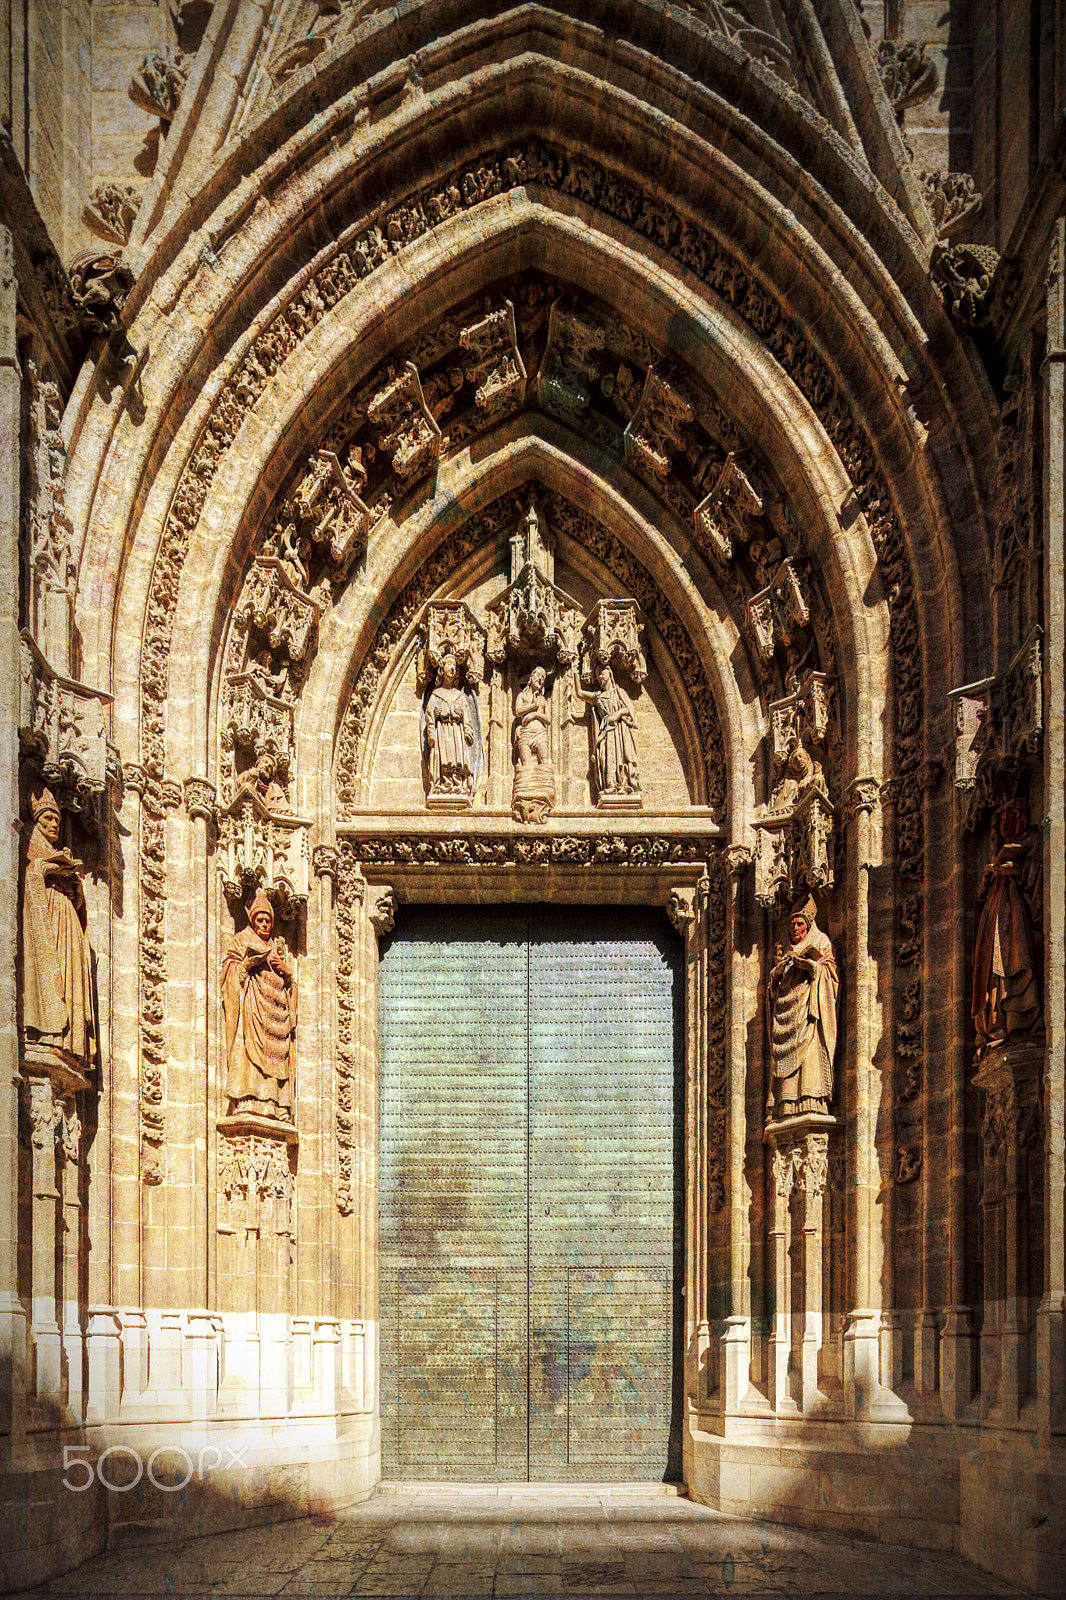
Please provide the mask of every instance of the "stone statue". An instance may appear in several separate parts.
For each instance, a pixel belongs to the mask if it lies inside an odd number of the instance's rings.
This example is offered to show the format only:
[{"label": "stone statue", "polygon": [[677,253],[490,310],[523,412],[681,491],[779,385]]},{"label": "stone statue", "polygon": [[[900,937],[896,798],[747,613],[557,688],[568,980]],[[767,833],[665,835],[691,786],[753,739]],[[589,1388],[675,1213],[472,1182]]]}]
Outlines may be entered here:
[{"label": "stone statue", "polygon": [[555,803],[555,777],[550,745],[551,715],[549,697],[545,691],[546,675],[544,667],[536,666],[516,696],[513,739],[516,761],[511,808],[518,821],[544,824]]},{"label": "stone statue", "polygon": [[789,919],[790,948],[775,947],[775,963],[769,977],[767,996],[768,1020],[772,1059],[768,1117],[772,1120],[813,1112],[827,1113],[833,1089],[833,1063],[836,1045],[839,978],[833,949],[828,936],[817,927],[815,902],[810,896],[794,905]]},{"label": "stone statue", "polygon": [[273,937],[274,914],[268,898],[259,890],[249,907],[249,926],[230,941],[222,965],[222,988],[225,1014],[228,1072],[226,1091],[233,1110],[289,1121],[293,1120],[292,1041],[296,1026],[298,997],[292,958],[283,937]]},{"label": "stone statue", "polygon": [[69,1057],[83,1071],[91,1064],[97,1036],[91,970],[91,951],[85,929],[85,904],[80,873],[81,865],[67,849],[57,849],[61,822],[60,808],[46,787],[30,797],[32,829],[26,848],[22,916],[22,1012],[26,1042],[49,1046]]},{"label": "stone statue", "polygon": [[455,655],[448,653],[441,658],[435,686],[425,702],[422,719],[424,756],[429,774],[431,796],[448,795],[473,796],[482,769],[483,753],[479,710],[476,696],[460,682]]},{"label": "stone statue", "polygon": [[635,735],[636,721],[632,703],[616,682],[611,668],[604,663],[596,671],[597,689],[589,692],[582,689],[576,665],[573,674],[573,689],[578,699],[591,704],[595,723],[595,771],[598,797],[640,794],[640,779]]},{"label": "stone statue", "polygon": [[1032,1034],[1042,1020],[1043,918],[1042,867],[1042,841],[1039,831],[1030,824],[1028,803],[1016,799],[1000,807],[993,822],[994,858],[982,872],[976,906],[972,1007],[979,1051],[994,1042]]}]

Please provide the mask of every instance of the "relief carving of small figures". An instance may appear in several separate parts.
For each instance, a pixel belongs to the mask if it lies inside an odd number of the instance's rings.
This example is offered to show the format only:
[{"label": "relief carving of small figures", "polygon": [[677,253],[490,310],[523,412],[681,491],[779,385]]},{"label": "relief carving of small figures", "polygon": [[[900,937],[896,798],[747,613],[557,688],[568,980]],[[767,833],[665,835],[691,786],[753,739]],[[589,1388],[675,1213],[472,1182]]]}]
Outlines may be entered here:
[{"label": "relief carving of small figures", "polygon": [[622,796],[638,797],[641,791],[636,739],[636,720],[631,700],[616,682],[611,667],[602,663],[596,670],[597,689],[590,691],[583,690],[576,664],[573,670],[572,685],[575,696],[592,707],[595,741],[594,757],[597,797]]},{"label": "relief carving of small figures", "polygon": [[979,1052],[996,1042],[1033,1034],[1042,1020],[1043,919],[1042,840],[1039,830],[1031,824],[1027,801],[1015,799],[1000,807],[993,822],[994,858],[983,871],[977,896],[972,1005]]},{"label": "relief carving of small figures", "polygon": [[27,1044],[41,1044],[62,1053],[84,1070],[92,1061],[97,1034],[93,1000],[90,945],[86,933],[81,866],[68,849],[58,849],[61,821],[60,809],[49,789],[41,788],[30,796],[32,827],[26,850],[22,918],[23,983],[22,988],[23,1025]]},{"label": "relief carving of small figures", "polygon": [[445,654],[440,661],[435,686],[425,702],[422,719],[424,756],[430,780],[430,796],[464,796],[472,799],[483,766],[483,747],[477,696],[459,680],[459,670],[454,654]]},{"label": "relief carving of small figures", "polygon": [[222,989],[225,1015],[228,1074],[225,1088],[234,1113],[248,1113],[291,1122],[293,1113],[293,1038],[296,1028],[298,995],[293,961],[283,937],[273,935],[274,913],[268,898],[259,890],[248,908],[249,926],[230,941],[222,965]]},{"label": "relief carving of small figures", "polygon": [[555,804],[555,777],[550,744],[551,712],[544,667],[536,666],[516,696],[513,739],[516,761],[512,798],[512,811],[518,821],[543,825]]},{"label": "relief carving of small figures", "polygon": [[767,989],[768,1023],[771,1047],[771,1088],[767,1107],[769,1120],[810,1113],[828,1113],[833,1087],[833,1063],[836,1049],[839,978],[833,947],[827,935],[817,927],[815,902],[809,897],[793,905],[789,923],[790,947],[786,950],[778,943]]}]

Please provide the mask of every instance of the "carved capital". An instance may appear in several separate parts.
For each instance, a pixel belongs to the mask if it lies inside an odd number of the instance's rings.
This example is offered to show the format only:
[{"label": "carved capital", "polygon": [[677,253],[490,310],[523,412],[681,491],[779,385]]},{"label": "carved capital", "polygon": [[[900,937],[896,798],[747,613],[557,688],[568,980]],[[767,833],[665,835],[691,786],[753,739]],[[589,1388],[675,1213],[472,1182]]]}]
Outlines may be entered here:
[{"label": "carved capital", "polygon": [[690,888],[675,888],[670,891],[666,907],[668,915],[673,925],[683,939],[687,939],[696,926],[696,893]]},{"label": "carved capital", "polygon": [[366,899],[367,914],[378,936],[382,937],[393,930],[395,915],[395,900],[393,888],[385,886],[368,887]]},{"label": "carved capital", "polygon": [[936,229],[937,239],[941,242],[967,231],[977,222],[983,210],[983,197],[975,188],[973,177],[969,173],[920,170],[917,175],[930,216]]},{"label": "carved capital", "polygon": [[930,264],[930,273],[934,286],[940,291],[946,307],[956,321],[967,329],[977,329],[984,325],[988,317],[993,282],[1000,259],[997,251],[988,245],[936,245]]},{"label": "carved capital", "polygon": [[881,806],[881,786],[877,779],[866,777],[855,778],[847,787],[844,809],[844,820],[850,823],[861,815],[873,815]]},{"label": "carved capital", "polygon": [[338,847],[332,844],[319,844],[312,848],[312,870],[317,878],[328,877],[332,883],[336,883],[341,864],[341,856]]},{"label": "carved capital", "polygon": [[209,822],[214,820],[216,808],[216,793],[214,785],[204,777],[193,776],[186,779],[184,783],[184,797],[186,810],[191,818],[204,820]]},{"label": "carved capital", "polygon": [[751,846],[739,844],[732,844],[726,847],[725,856],[725,863],[727,872],[730,878],[735,881],[744,875],[754,860],[755,854]]}]

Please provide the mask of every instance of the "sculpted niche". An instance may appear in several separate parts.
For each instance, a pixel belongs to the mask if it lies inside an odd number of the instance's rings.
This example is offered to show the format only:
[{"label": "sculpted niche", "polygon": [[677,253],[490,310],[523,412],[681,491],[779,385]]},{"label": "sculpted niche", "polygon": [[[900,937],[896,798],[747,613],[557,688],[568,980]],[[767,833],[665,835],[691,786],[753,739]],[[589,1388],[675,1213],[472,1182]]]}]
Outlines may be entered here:
[{"label": "sculpted niche", "polygon": [[775,958],[767,989],[768,1025],[771,1049],[771,1086],[767,1109],[769,1122],[811,1113],[828,1114],[833,1090],[833,1065],[836,1048],[839,977],[834,950],[828,936],[817,926],[815,901],[809,895],[792,906],[789,922],[789,949],[775,945]]},{"label": "sculpted niche", "polygon": [[594,760],[597,794],[600,801],[610,798],[637,800],[640,795],[640,777],[636,738],[636,719],[632,703],[616,681],[611,667],[602,663],[596,671],[597,688],[591,691],[584,690],[575,667],[572,683],[574,696],[590,706],[594,722]]},{"label": "sculpted niche", "polygon": [[225,1014],[228,1075],[226,1085],[231,1113],[256,1115],[289,1122],[293,1120],[293,1042],[296,1029],[298,998],[294,963],[284,937],[274,934],[274,912],[269,900],[260,890],[248,906],[249,926],[230,940],[222,965],[222,990]]},{"label": "sculpted niche", "polygon": [[993,859],[983,869],[976,902],[972,1007],[979,1053],[993,1044],[1032,1036],[1042,1022],[1043,920],[1042,840],[1039,830],[1031,824],[1027,801],[1017,798],[998,808],[993,823]]},{"label": "sculpted niche", "polygon": [[23,1024],[27,1046],[40,1046],[77,1070],[88,1070],[96,1049],[97,1028],[94,1009],[90,946],[87,936],[81,866],[68,849],[59,848],[61,812],[49,789],[41,787],[30,796],[31,830],[25,853],[22,918],[23,984]]}]

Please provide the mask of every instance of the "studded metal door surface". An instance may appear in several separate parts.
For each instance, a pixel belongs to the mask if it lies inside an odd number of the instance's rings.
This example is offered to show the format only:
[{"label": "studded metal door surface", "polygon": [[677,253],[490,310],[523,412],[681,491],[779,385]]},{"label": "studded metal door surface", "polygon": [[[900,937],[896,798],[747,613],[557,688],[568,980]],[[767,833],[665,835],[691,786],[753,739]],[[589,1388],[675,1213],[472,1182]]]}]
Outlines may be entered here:
[{"label": "studded metal door surface", "polygon": [[679,1019],[682,996],[677,942],[661,912],[408,910],[382,952],[380,987],[381,1416],[384,1476],[481,1479],[655,1479],[674,1475],[678,1425],[676,1259],[680,1241]]}]

